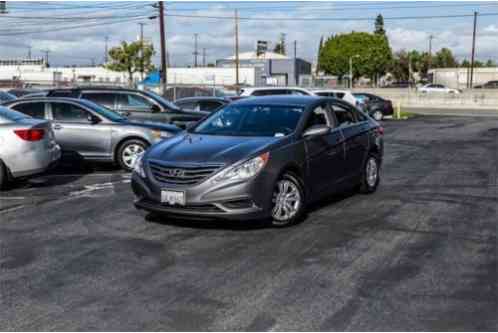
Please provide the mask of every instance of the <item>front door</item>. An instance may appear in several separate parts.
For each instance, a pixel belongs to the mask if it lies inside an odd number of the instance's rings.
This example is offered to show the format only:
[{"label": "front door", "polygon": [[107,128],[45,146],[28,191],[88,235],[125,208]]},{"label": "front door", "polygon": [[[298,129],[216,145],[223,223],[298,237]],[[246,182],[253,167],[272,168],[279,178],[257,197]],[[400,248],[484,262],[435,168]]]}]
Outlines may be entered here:
[{"label": "front door", "polygon": [[107,124],[101,123],[94,124],[89,119],[92,113],[78,105],[67,102],[51,102],[50,107],[52,119],[52,127],[57,141],[60,145],[63,151],[77,154],[87,158],[93,158],[97,159],[101,158],[106,159],[112,156],[111,151],[111,130]]},{"label": "front door", "polygon": [[148,98],[144,96],[134,93],[123,93],[125,92],[117,94],[117,99],[118,111],[133,120],[159,122],[166,123],[170,121],[169,117],[168,112],[164,112],[155,102]]},{"label": "front door", "polygon": [[345,160],[343,137],[341,130],[335,126],[334,120],[325,102],[323,104],[315,108],[307,120],[304,131],[307,129],[317,125],[325,125],[330,127],[330,132],[326,134],[304,138],[307,160],[308,171],[307,176],[314,197],[318,197],[322,194],[330,192],[333,188],[344,176],[344,164]]}]

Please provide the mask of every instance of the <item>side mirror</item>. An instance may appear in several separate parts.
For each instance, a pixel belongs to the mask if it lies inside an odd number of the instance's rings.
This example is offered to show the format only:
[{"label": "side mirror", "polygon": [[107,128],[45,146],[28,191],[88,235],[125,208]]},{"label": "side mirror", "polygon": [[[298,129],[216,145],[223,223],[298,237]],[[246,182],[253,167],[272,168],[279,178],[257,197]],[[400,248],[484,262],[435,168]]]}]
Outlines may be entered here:
[{"label": "side mirror", "polygon": [[98,117],[92,114],[89,114],[87,118],[88,122],[92,124],[96,124],[101,122],[101,119]]},{"label": "side mirror", "polygon": [[325,125],[315,125],[311,127],[304,131],[303,136],[304,137],[317,136],[324,135],[330,132],[330,127],[329,127]]},{"label": "side mirror", "polygon": [[153,113],[157,113],[161,112],[161,111],[160,107],[154,104],[154,105],[151,106],[151,112]]}]

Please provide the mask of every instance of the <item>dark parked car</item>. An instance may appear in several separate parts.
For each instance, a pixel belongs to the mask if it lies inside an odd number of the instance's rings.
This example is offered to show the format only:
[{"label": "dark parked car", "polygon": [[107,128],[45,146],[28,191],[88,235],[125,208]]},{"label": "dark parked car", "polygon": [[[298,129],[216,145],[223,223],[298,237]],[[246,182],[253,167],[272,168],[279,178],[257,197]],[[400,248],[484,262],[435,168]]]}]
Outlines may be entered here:
[{"label": "dark parked car", "polygon": [[113,111],[100,106],[88,100],[81,99],[49,97],[51,98],[44,98],[20,99],[6,104],[7,107],[36,118],[50,120],[54,131],[56,141],[65,153],[75,153],[87,160],[93,161],[114,162],[126,170],[131,170],[138,155],[144,152],[150,145],[172,136],[181,130],[177,126],[139,122],[133,122]]},{"label": "dark parked car", "polygon": [[475,89],[498,89],[498,81],[489,81],[484,84],[474,86]]},{"label": "dark parked car", "polygon": [[304,96],[273,96],[248,98],[234,102],[209,116],[194,127],[152,147],[138,159],[132,177],[132,187],[137,199],[135,203],[137,208],[152,212],[195,217],[205,217],[243,220],[261,218],[270,218],[274,226],[290,225],[302,217],[308,203],[342,189],[359,185],[364,193],[374,192],[379,182],[379,174],[383,153],[383,130],[379,124],[348,103],[336,99]]},{"label": "dark parked car", "polygon": [[0,91],[0,104],[11,101],[16,99],[16,96],[9,93],[8,92]]},{"label": "dark parked car", "polygon": [[382,97],[369,93],[353,93],[354,97],[358,99],[363,106],[362,109],[377,121],[382,120],[385,116],[389,116],[393,115],[393,108],[392,101],[384,99]]},{"label": "dark parked car", "polygon": [[189,112],[181,109],[173,103],[154,93],[149,91],[111,87],[80,87],[73,89],[59,89],[53,90],[48,93],[48,97],[66,97],[86,99],[115,111],[132,120],[161,122],[173,124],[182,127],[199,120],[209,113],[197,112]]},{"label": "dark parked car", "polygon": [[217,110],[223,106],[228,105],[231,101],[229,98],[219,97],[199,96],[197,97],[191,97],[179,99],[174,102],[177,106],[184,110],[191,111],[202,111],[210,113]]}]

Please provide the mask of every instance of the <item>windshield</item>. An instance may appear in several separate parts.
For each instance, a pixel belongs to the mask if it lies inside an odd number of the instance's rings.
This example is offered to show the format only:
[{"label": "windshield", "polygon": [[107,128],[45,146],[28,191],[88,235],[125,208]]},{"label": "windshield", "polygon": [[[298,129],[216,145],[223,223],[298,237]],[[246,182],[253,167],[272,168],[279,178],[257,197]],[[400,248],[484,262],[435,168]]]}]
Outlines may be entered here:
[{"label": "windshield", "polygon": [[199,134],[221,135],[228,136],[252,136],[275,137],[285,136],[290,134],[295,131],[297,125],[304,111],[304,107],[288,106],[282,106],[244,105],[240,106],[232,105],[224,108],[215,113],[203,121],[190,131]]},{"label": "windshield", "polygon": [[98,104],[92,102],[88,100],[81,99],[80,102],[90,108],[94,111],[106,118],[112,121],[119,122],[127,119],[116,112]]},{"label": "windshield", "polygon": [[180,108],[178,106],[167,100],[161,96],[153,92],[149,91],[144,91],[144,93],[148,96],[152,98],[161,104],[169,109],[176,110],[180,110]]}]

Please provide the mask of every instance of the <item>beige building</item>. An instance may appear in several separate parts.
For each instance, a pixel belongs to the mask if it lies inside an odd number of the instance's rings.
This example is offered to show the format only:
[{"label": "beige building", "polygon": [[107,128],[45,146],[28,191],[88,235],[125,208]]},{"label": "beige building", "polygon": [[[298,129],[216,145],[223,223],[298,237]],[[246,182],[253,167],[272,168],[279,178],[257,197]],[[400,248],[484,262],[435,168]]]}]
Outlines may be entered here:
[{"label": "beige building", "polygon": [[[433,74],[433,82],[436,83],[445,85],[451,88],[460,89],[465,89],[467,86],[470,79],[470,69],[462,67],[460,68],[437,68],[429,70],[429,74]],[[474,68],[473,81],[473,86],[486,83],[486,82],[494,80],[498,80],[498,67],[484,67],[482,68]]]}]

